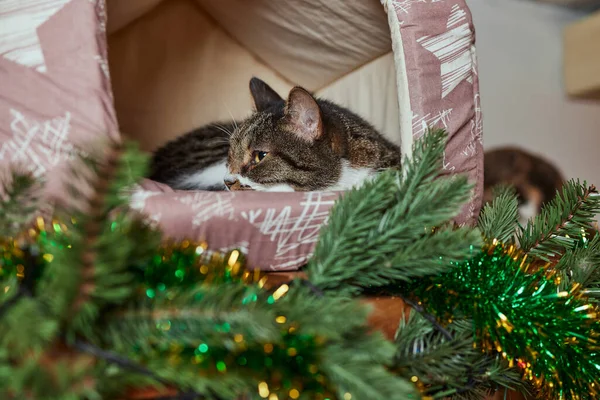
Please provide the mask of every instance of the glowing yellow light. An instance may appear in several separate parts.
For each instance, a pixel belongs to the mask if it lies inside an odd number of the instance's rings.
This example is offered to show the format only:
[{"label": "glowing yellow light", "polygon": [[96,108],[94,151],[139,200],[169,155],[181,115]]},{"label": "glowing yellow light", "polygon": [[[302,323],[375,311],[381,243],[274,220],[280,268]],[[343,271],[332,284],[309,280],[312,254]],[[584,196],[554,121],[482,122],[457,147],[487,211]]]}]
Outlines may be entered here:
[{"label": "glowing yellow light", "polygon": [[352,399],[352,395],[350,393],[346,392],[343,397],[344,397],[344,400],[350,400]]},{"label": "glowing yellow light", "polygon": [[207,274],[208,272],[208,266],[204,265],[203,264],[200,268],[200,272],[203,274]]},{"label": "glowing yellow light", "polygon": [[295,399],[299,398],[300,394],[298,390],[296,389],[291,389],[289,392],[289,397],[293,399]]},{"label": "glowing yellow light", "polygon": [[273,393],[269,396],[269,400],[278,400],[278,398],[277,394]]},{"label": "glowing yellow light", "polygon": [[236,334],[234,337],[234,341],[237,343],[239,343],[243,341],[243,335],[239,334]]},{"label": "glowing yellow light", "polygon": [[54,256],[53,255],[48,253],[49,254],[44,254],[43,257],[45,261],[49,263],[53,261]]},{"label": "glowing yellow light", "polygon": [[276,317],[275,321],[280,324],[282,324],[286,322],[287,320],[285,316],[280,316]]},{"label": "glowing yellow light", "polygon": [[411,378],[411,382],[415,383],[419,380],[417,376],[412,376]]},{"label": "glowing yellow light", "polygon": [[270,353],[273,351],[273,345],[271,344],[265,344],[263,347],[265,353],[269,354]]},{"label": "glowing yellow light", "polygon": [[284,294],[288,292],[289,288],[290,287],[286,284],[284,284],[280,286],[272,295],[275,300],[277,300],[283,296]]},{"label": "glowing yellow light", "polygon": [[267,278],[266,276],[262,278],[257,282],[257,283],[259,287],[259,288],[263,288],[266,282],[267,282]]},{"label": "glowing yellow light", "polygon": [[258,389],[259,395],[263,398],[268,398],[269,396],[269,391],[268,384],[265,382],[260,382],[258,385]]},{"label": "glowing yellow light", "polygon": [[558,292],[557,295],[559,297],[566,297],[570,294],[566,291],[560,291],[562,292]]},{"label": "glowing yellow light", "polygon": [[237,250],[233,250],[230,255],[228,262],[229,267],[233,267],[234,265],[237,261],[240,255],[239,251]]}]

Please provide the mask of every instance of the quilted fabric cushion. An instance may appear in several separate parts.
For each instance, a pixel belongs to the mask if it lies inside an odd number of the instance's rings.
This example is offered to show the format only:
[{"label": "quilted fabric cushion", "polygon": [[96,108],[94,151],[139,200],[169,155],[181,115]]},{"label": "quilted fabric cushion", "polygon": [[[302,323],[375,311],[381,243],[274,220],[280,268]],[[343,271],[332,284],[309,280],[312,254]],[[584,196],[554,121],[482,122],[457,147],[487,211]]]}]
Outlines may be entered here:
[{"label": "quilted fabric cushion", "polygon": [[[54,199],[65,195],[60,185],[65,164],[78,153],[87,151],[103,140],[120,138],[113,102],[106,51],[106,17],[104,0],[5,0],[0,3],[0,83],[3,89],[0,95],[0,166],[4,168],[17,163],[49,181],[48,195]],[[383,6],[387,12],[392,39],[403,151],[409,155],[413,139],[422,135],[426,126],[443,126],[450,132],[444,166],[447,173],[467,173],[476,186],[472,199],[456,221],[460,223],[474,222],[481,204],[482,174],[481,118],[474,46],[475,38],[470,14],[464,0],[396,0],[382,0]],[[245,193],[176,192],[148,180],[134,196],[132,205],[143,211],[171,236],[208,240],[213,248],[241,247],[247,250],[250,266],[273,270],[296,270],[310,256],[318,237],[319,228],[327,221],[328,211],[339,193]]]}]

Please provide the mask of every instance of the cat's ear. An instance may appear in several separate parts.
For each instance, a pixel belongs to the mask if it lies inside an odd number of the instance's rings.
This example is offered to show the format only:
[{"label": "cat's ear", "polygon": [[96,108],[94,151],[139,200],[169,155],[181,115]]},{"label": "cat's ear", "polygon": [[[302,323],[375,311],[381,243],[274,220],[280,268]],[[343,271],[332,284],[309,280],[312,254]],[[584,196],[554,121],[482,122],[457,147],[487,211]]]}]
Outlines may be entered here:
[{"label": "cat's ear", "polygon": [[254,77],[250,81],[249,85],[251,94],[253,98],[254,104],[257,111],[263,111],[271,106],[276,103],[284,101],[272,88],[263,81],[258,78]]},{"label": "cat's ear", "polygon": [[301,138],[305,140],[312,141],[319,139],[323,133],[323,123],[320,108],[313,96],[307,91],[300,87],[294,87],[290,92],[285,110],[285,118],[289,129]]}]

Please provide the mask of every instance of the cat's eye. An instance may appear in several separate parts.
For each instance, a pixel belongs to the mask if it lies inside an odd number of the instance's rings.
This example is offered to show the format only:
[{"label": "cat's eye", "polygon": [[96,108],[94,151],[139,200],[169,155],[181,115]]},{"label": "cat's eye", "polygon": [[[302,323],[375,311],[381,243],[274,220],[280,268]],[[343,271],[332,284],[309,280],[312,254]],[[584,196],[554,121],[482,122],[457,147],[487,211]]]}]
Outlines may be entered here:
[{"label": "cat's eye", "polygon": [[268,153],[263,151],[255,151],[254,153],[254,157],[253,159],[255,163],[259,163],[260,162],[266,157]]}]

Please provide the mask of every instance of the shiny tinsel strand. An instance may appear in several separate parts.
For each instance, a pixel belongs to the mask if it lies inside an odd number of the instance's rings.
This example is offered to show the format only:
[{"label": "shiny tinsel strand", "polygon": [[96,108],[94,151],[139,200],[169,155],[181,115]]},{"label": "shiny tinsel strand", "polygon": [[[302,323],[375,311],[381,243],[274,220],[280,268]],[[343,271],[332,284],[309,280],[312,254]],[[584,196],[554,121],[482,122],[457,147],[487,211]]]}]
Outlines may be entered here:
[{"label": "shiny tinsel strand", "polygon": [[[175,368],[184,364],[193,365],[201,376],[216,376],[232,373],[254,376],[259,382],[256,388],[260,397],[271,399],[296,399],[301,397],[325,400],[336,400],[335,391],[324,374],[320,371],[318,355],[324,339],[309,335],[301,334],[298,324],[283,315],[277,315],[273,323],[280,328],[281,335],[280,340],[272,343],[259,343],[247,342],[244,335],[234,332],[229,324],[216,321],[212,329],[223,336],[223,343],[198,342],[195,347],[180,342],[175,339],[157,341],[150,338],[148,343],[138,344],[136,348],[152,349],[152,355],[138,353],[134,350],[131,356],[143,363],[152,359],[165,358]],[[259,270],[246,270],[244,254],[237,250],[222,252],[209,251],[207,242],[184,241],[165,244],[138,275],[145,297],[151,302],[176,289],[189,288],[199,284],[216,285],[239,283],[256,286],[258,290],[243,299],[240,306],[244,307],[251,303],[262,302],[262,307],[271,307],[288,292],[289,286],[284,284],[272,291],[265,290],[266,276]],[[178,337],[187,328],[166,316],[156,323],[157,337]]]},{"label": "shiny tinsel strand", "polygon": [[442,275],[415,289],[414,293],[427,310],[446,322],[458,317],[472,318],[478,346],[485,352],[501,354],[509,364],[520,368],[524,377],[540,391],[542,398],[569,399],[595,399],[599,396],[600,372],[600,321],[597,307],[587,301],[577,285],[566,291],[559,290],[554,272],[549,266],[529,259],[513,246],[504,246],[494,241],[481,250],[473,248],[473,257],[459,264],[448,273]]}]

